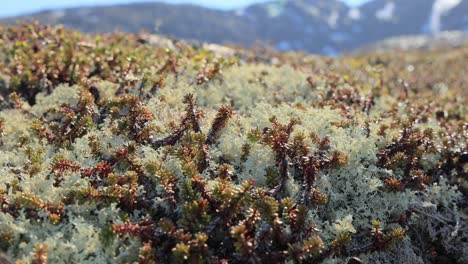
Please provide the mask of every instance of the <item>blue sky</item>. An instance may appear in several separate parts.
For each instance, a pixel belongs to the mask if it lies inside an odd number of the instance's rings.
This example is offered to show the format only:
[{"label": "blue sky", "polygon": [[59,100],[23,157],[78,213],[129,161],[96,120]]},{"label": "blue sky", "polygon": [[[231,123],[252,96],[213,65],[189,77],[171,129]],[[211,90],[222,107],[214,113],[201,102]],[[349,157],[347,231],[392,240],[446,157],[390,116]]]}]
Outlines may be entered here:
[{"label": "blue sky", "polygon": [[[99,5],[134,2],[154,2],[154,0],[134,0],[136,1],[128,0],[38,0],[15,0],[11,1],[10,0],[1,2],[0,17],[10,16],[32,12],[45,9],[76,6],[91,5]],[[269,0],[164,0],[164,2],[173,3],[190,3],[215,8],[226,9],[242,7],[254,3],[271,1]],[[370,0],[342,0],[349,4],[355,6]]]}]

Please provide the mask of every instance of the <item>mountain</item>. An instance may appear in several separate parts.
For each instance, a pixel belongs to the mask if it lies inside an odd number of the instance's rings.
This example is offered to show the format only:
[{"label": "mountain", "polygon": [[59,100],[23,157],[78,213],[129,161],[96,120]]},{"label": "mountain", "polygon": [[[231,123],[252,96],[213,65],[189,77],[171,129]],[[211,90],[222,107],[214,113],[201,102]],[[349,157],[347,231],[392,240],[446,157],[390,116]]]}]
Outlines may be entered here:
[{"label": "mountain", "polygon": [[2,23],[12,23],[18,19],[36,19],[41,22],[54,24],[59,23],[88,32],[109,32],[117,28],[122,31],[136,32],[142,29],[179,38],[202,40],[214,43],[236,43],[250,45],[259,40],[270,44],[280,50],[303,50],[314,53],[333,54],[357,48],[395,36],[438,33],[447,30],[468,31],[468,0],[374,0],[354,9],[337,0],[279,0],[249,6],[242,9],[226,11],[216,10],[190,5],[175,5],[160,3],[141,3],[122,5],[75,8],[45,11],[20,17],[4,19]]}]

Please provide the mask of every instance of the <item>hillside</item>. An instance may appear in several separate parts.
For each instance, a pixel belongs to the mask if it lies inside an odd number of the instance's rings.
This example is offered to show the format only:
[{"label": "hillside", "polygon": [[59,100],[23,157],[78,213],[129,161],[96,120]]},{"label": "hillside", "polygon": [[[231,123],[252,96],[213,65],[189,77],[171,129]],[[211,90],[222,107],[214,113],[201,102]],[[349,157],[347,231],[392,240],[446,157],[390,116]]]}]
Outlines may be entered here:
[{"label": "hillside", "polygon": [[468,263],[468,158],[467,71],[468,46],[443,49],[365,53],[334,58],[291,52],[283,53],[258,47],[248,50],[209,45],[201,46],[182,41],[122,33],[86,34],[60,27],[31,24],[0,28],[0,263],[412,263]]},{"label": "hillside", "polygon": [[437,33],[449,30],[468,31],[468,0],[375,0],[356,8],[351,8],[337,0],[282,0],[253,5],[240,10],[225,11],[215,10],[189,5],[172,5],[160,3],[146,3],[110,6],[76,8],[47,11],[4,20],[4,23],[12,23],[19,19],[37,19],[43,23],[54,24],[61,24],[87,32],[112,32],[117,28],[125,32],[138,32],[142,29],[179,38],[200,40],[215,43],[239,43],[250,46],[257,40],[269,43],[274,47],[281,50],[302,50],[314,53],[329,54],[352,50],[387,38],[403,35],[413,35]]}]

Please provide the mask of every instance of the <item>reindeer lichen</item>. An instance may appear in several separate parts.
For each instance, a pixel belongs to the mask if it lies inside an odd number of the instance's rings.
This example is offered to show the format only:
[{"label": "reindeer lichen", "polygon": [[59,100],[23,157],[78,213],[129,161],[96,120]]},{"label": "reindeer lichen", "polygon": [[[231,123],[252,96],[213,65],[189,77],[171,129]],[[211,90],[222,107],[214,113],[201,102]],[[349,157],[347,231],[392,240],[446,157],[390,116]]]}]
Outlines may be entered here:
[{"label": "reindeer lichen", "polygon": [[[168,50],[142,42],[140,36],[131,34],[87,35],[63,28],[23,22],[17,26],[0,27],[0,263],[4,258],[23,263],[356,263],[466,263],[468,259],[467,182],[467,125],[464,69],[468,48],[461,47],[448,51],[439,50],[350,55],[334,59],[297,53],[262,51],[255,57],[250,51],[238,49],[235,57],[221,57],[181,41]],[[409,62],[416,70],[410,74],[405,70]]]}]

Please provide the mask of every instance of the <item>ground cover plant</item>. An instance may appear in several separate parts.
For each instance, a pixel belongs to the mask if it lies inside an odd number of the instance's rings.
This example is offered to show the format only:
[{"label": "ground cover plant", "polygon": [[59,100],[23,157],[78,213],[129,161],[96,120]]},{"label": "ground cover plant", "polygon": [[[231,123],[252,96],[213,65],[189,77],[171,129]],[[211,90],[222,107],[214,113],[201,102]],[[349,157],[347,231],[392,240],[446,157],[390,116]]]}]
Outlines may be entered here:
[{"label": "ground cover plant", "polygon": [[62,28],[31,23],[0,28],[0,261],[22,263],[401,263],[468,263],[467,183],[468,141],[466,106],[468,47],[408,52],[365,53],[332,58],[295,53],[280,53],[259,47],[223,55],[180,41],[168,48],[149,44],[143,35],[121,34],[88,35]]}]

